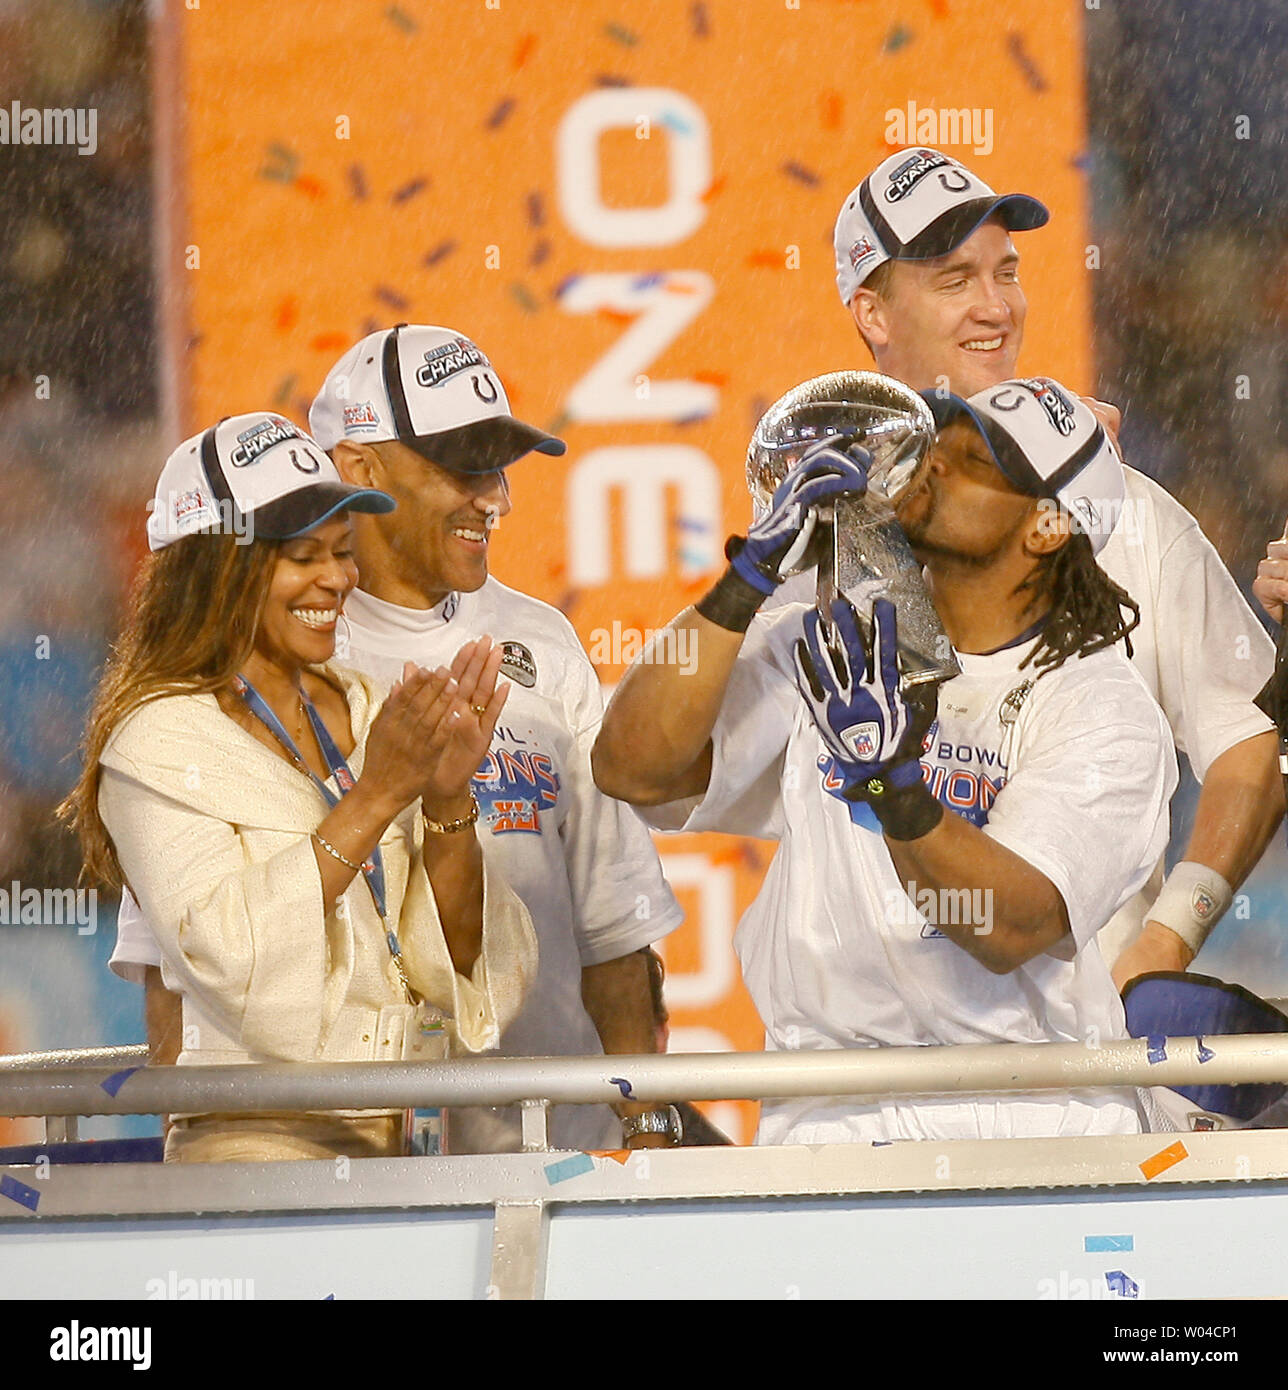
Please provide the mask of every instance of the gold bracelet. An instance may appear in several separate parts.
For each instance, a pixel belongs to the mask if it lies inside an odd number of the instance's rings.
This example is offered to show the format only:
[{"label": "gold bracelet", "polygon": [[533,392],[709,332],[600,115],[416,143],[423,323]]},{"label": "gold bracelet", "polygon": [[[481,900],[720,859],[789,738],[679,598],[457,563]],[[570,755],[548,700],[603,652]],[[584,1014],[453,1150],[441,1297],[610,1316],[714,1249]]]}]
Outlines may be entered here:
[{"label": "gold bracelet", "polygon": [[470,798],[471,806],[466,816],[446,823],[440,823],[430,818],[424,811],[422,806],[421,816],[427,829],[431,832],[437,834],[454,834],[462,831],[474,825],[478,819],[479,811],[479,805],[472,792]]},{"label": "gold bracelet", "polygon": [[362,872],[362,865],[354,862],[347,858],[342,854],[317,832],[313,832],[313,836],[327,853],[332,857],[355,872]]}]

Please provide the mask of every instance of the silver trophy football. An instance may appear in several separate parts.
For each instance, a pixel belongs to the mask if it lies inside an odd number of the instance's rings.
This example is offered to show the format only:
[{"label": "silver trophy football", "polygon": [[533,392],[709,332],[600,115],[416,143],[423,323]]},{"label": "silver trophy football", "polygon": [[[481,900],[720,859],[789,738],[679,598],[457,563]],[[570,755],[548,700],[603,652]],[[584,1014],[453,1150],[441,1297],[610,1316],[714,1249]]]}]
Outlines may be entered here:
[{"label": "silver trophy football", "polygon": [[829,439],[839,451],[859,444],[872,455],[867,494],[820,509],[814,538],[797,571],[818,565],[817,609],[829,623],[833,598],[843,593],[854,606],[866,634],[870,635],[874,600],[886,596],[896,605],[901,682],[906,687],[947,680],[960,673],[959,663],[926,590],[920,567],[894,514],[895,504],[923,481],[936,428],[930,409],[920,395],[898,381],[876,373],[849,371],[818,376],[787,391],[760,419],[748,449],[747,484],[758,507],[770,506],[776,487],[811,445]]}]

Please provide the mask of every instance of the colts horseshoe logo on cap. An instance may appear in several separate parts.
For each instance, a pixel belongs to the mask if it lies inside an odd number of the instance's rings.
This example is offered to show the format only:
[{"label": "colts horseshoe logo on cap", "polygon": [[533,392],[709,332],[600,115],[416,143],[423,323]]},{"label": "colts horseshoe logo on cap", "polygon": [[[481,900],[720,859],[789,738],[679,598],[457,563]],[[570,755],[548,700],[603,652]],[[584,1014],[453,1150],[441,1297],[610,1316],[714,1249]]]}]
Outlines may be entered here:
[{"label": "colts horseshoe logo on cap", "polygon": [[530,650],[523,644],[516,641],[507,641],[502,644],[503,657],[499,673],[530,689],[535,685],[537,673],[534,659]]}]

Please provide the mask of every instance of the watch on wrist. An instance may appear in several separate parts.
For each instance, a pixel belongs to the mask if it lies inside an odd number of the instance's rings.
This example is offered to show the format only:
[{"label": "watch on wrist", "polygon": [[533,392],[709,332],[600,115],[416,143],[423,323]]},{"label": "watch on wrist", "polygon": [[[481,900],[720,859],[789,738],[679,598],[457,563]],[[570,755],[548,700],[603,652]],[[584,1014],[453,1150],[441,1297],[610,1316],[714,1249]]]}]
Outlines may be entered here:
[{"label": "watch on wrist", "polygon": [[623,1141],[626,1142],[640,1134],[663,1134],[668,1136],[674,1145],[679,1145],[682,1141],[682,1124],[679,1112],[675,1105],[670,1105],[662,1109],[650,1111],[641,1114],[627,1117],[622,1120]]}]

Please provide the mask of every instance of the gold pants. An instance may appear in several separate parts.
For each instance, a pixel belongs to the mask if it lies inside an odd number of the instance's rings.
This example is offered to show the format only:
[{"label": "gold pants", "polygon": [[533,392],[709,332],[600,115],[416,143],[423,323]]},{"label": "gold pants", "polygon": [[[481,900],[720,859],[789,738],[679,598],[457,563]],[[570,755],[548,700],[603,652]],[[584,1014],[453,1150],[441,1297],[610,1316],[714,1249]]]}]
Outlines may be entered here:
[{"label": "gold pants", "polygon": [[165,1142],[165,1162],[258,1162],[338,1157],[392,1157],[405,1153],[403,1114],[389,1114],[361,1117],[266,1113],[254,1115],[216,1114],[177,1119],[171,1123]]}]

